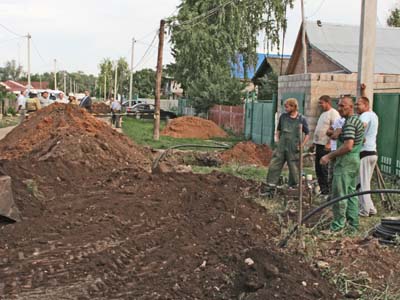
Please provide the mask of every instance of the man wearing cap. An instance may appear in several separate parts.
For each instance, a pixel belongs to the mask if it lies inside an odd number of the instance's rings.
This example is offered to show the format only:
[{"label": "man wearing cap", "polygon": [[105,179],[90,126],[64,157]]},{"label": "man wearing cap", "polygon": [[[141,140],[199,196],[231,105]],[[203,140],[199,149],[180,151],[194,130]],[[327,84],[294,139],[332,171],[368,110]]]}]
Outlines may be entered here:
[{"label": "man wearing cap", "polygon": [[76,99],[75,95],[73,93],[69,93],[68,98],[69,104],[76,105],[78,105],[78,101]]},{"label": "man wearing cap", "polygon": [[37,97],[37,92],[30,92],[29,97],[26,101],[26,108],[28,113],[31,112],[36,112],[36,111],[41,109],[41,105],[39,100]]}]

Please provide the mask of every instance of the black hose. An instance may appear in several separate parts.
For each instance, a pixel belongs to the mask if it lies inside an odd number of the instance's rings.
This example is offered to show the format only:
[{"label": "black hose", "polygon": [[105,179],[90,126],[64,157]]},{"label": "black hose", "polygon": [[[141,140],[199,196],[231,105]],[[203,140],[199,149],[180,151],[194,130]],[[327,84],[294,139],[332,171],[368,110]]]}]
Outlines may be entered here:
[{"label": "black hose", "polygon": [[152,165],[152,171],[154,171],[157,167],[160,161],[161,160],[165,157],[167,153],[171,150],[179,148],[188,148],[186,147],[195,148],[197,147],[202,148],[209,148],[224,149],[228,149],[232,147],[230,146],[226,145],[208,145],[188,144],[180,144],[182,145],[178,145],[172,146],[168,148],[159,156],[155,159]]},{"label": "black hose", "polygon": [[292,236],[298,229],[299,225],[300,225],[305,222],[309,219],[316,213],[340,201],[356,196],[368,194],[387,194],[391,193],[396,194],[400,194],[400,190],[396,189],[380,189],[376,190],[364,191],[354,193],[347,195],[335,198],[314,209],[305,215],[302,220],[300,224],[296,224],[295,226],[288,234],[284,239],[279,242],[278,246],[280,247],[284,247],[288,244],[287,243]]}]

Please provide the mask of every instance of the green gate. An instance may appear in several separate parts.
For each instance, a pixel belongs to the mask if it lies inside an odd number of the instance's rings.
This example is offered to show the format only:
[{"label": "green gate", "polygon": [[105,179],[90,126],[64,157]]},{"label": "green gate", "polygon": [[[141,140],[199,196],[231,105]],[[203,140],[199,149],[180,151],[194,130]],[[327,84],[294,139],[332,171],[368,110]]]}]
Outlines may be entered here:
[{"label": "green gate", "polygon": [[379,158],[378,163],[383,173],[400,176],[400,136],[399,138],[400,130],[400,94],[374,94],[374,98],[373,109],[379,117],[379,126],[377,140],[377,147]]},{"label": "green gate", "polygon": [[260,144],[265,144],[272,145],[274,141],[275,119],[275,100],[257,100],[257,102],[253,101],[249,102],[246,102],[245,109],[245,138],[250,139],[255,143]]}]

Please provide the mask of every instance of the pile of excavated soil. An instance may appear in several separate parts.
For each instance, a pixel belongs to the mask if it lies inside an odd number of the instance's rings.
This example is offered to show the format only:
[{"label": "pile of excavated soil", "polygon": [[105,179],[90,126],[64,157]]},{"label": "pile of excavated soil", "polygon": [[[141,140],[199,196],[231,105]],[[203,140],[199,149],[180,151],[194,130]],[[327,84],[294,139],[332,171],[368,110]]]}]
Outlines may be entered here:
[{"label": "pile of excavated soil", "polygon": [[15,201],[22,214],[22,222],[5,225],[0,223],[0,299],[143,299],[288,299],[336,299],[337,290],[299,256],[282,253],[274,247],[280,228],[263,208],[247,197],[252,193],[252,184],[230,175],[215,172],[207,175],[168,173],[151,174],[146,171],[146,159],[142,152],[127,139],[79,108],[58,104],[43,109],[19,126],[0,143],[0,172],[11,176]]},{"label": "pile of excavated soil", "polygon": [[150,160],[146,158],[142,149],[136,146],[125,136],[112,129],[104,122],[97,119],[83,109],[73,105],[55,103],[33,114],[25,121],[10,132],[0,143],[0,159],[13,159],[21,157],[29,158],[32,164],[39,161],[49,163],[49,175],[57,176],[61,178],[79,176],[81,172],[86,171],[98,172],[120,167],[132,167],[143,170],[149,170]]},{"label": "pile of excavated soil", "polygon": [[106,104],[103,102],[96,102],[92,104],[92,112],[96,114],[103,114],[110,113],[110,106]]},{"label": "pile of excavated soil", "polygon": [[176,138],[191,138],[206,139],[216,137],[226,137],[229,135],[214,123],[214,122],[204,119],[197,117],[185,116],[174,119],[162,130],[161,135],[168,136]]},{"label": "pile of excavated soil", "polygon": [[240,142],[230,149],[225,151],[220,154],[220,158],[225,162],[234,162],[240,164],[260,165],[267,166],[269,165],[272,155],[272,151],[268,145],[259,145],[252,142]]},{"label": "pile of excavated soil", "polygon": [[31,170],[29,161],[20,160],[2,161],[1,170],[13,177],[17,203],[36,200],[43,204],[39,213],[20,222],[1,227],[0,250],[1,297],[8,299],[60,299],[66,296],[70,299],[268,299],[335,299],[337,292],[323,277],[299,257],[282,253],[273,246],[280,230],[264,209],[245,197],[249,192],[249,183],[226,174],[214,173],[208,175],[182,174],[151,174],[130,169],[110,171],[108,175],[88,177],[82,185],[70,186],[68,191],[63,183],[56,180],[49,185],[44,181],[38,184],[38,190],[23,188],[26,179],[37,178],[36,170],[41,168],[41,161]]}]

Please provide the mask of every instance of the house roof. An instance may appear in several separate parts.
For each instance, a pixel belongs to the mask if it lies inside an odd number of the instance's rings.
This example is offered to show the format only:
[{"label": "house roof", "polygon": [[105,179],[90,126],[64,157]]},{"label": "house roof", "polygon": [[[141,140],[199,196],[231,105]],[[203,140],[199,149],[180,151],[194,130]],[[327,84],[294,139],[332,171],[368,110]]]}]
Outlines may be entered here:
[{"label": "house roof", "polygon": [[260,65],[256,70],[252,79],[254,82],[254,79],[261,77],[268,73],[269,71],[273,71],[277,73],[279,76],[282,62],[282,74],[286,73],[285,72],[291,56],[289,55],[266,54],[265,54],[261,64]]},{"label": "house roof", "polygon": [[[242,55],[238,55],[238,58],[236,63],[232,64],[232,76],[236,78],[243,79],[244,79],[244,60]],[[264,60],[265,54],[261,53],[257,53],[257,62],[255,68],[253,67],[255,66],[251,66],[247,68],[247,79],[249,79],[253,78],[255,72]]]},{"label": "house roof", "polygon": [[[327,23],[322,22],[320,27],[316,22],[306,22],[306,30],[307,38],[312,48],[316,48],[321,52],[326,55],[334,62],[349,72],[358,72],[359,32],[359,26]],[[388,28],[378,27],[376,34],[375,69],[375,73],[392,74],[400,74],[400,28]]]},{"label": "house roof", "polygon": [[[20,92],[27,89],[27,82],[19,82],[11,80],[8,80],[0,83],[6,88],[7,91],[16,92]],[[49,83],[50,82],[31,82],[31,85],[33,89],[48,89]]]}]

